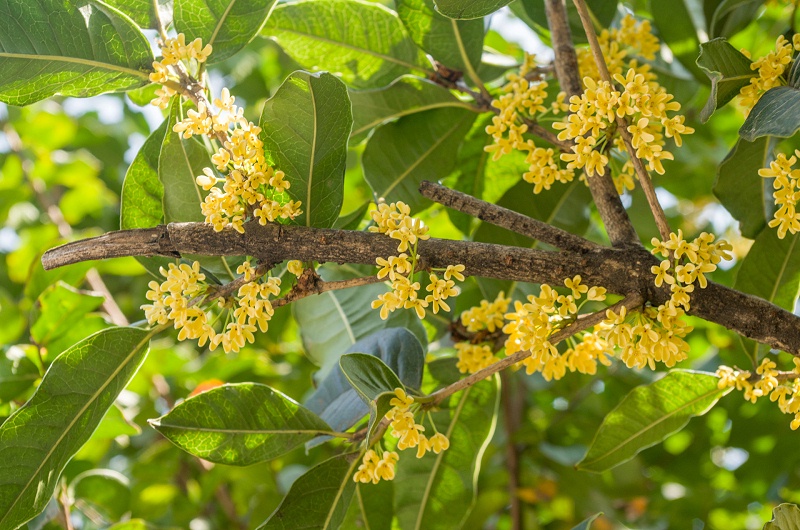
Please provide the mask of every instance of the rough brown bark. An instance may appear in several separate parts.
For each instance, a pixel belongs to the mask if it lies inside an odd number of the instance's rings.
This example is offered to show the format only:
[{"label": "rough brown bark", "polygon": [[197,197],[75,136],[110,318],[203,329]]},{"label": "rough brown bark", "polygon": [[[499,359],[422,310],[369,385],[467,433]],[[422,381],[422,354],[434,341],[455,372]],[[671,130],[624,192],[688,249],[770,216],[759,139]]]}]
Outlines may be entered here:
[{"label": "rough brown bark", "polygon": [[[397,254],[397,241],[375,233],[293,226],[248,224],[244,235],[231,230],[215,232],[211,226],[200,223],[174,223],[153,228],[113,232],[98,237],[66,244],[46,252],[41,261],[46,269],[89,260],[126,256],[159,255],[173,257],[184,254],[207,255],[251,255],[269,264],[292,259],[325,262],[374,264],[376,258]],[[611,248],[599,247],[582,252],[537,250],[476,242],[432,239],[420,242],[418,250],[424,267],[443,268],[451,264],[465,264],[465,274],[515,281],[561,285],[564,279],[580,274],[585,284],[603,286],[613,293],[624,295],[638,293],[651,304],[659,305],[669,298],[668,290],[654,288],[650,267],[659,262],[642,247]],[[706,289],[696,289],[692,296],[691,314],[722,325],[747,337],[800,356],[800,318],[762,299],[710,282]]]}]

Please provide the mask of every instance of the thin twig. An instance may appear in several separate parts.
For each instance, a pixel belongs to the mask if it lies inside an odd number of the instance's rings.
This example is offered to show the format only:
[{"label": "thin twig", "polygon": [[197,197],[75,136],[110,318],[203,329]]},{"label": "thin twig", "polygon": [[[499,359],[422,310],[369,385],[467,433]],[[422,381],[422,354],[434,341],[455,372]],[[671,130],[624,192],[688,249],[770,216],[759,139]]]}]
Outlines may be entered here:
[{"label": "thin twig", "polygon": [[[437,405],[452,394],[465,389],[503,370],[524,360],[532,355],[532,351],[519,351],[498,361],[493,364],[431,394],[426,402],[426,407],[432,407]],[[618,312],[623,306],[630,310],[639,306],[645,301],[639,293],[632,293],[619,302],[601,311],[585,315],[548,338],[549,342],[554,346],[575,334],[596,325],[606,319],[606,310],[610,309]]]},{"label": "thin twig", "polygon": [[[325,292],[345,289],[378,283],[384,281],[374,276],[370,276],[334,281],[324,281],[317,276],[317,280],[306,284],[300,284],[299,279],[297,284],[283,297],[272,302],[272,307],[279,307],[306,297],[321,294]],[[308,271],[313,271],[313,269],[305,269]]]},{"label": "thin twig", "polygon": [[[624,142],[645,195],[663,240],[668,240],[671,232],[665,215],[656,195],[655,190],[648,172],[640,158],[636,155],[636,151],[632,144],[632,137],[628,129],[628,124],[626,118],[616,115],[616,121],[618,126],[617,130]],[[588,9],[584,0],[573,0],[577,9],[601,78],[613,86],[614,82],[607,67]]]},{"label": "thin twig", "polygon": [[423,181],[419,188],[420,193],[428,199],[486,222],[564,250],[579,252],[595,250],[598,246],[590,241],[548,224],[500,206],[484,201],[463,193],[429,181]]}]

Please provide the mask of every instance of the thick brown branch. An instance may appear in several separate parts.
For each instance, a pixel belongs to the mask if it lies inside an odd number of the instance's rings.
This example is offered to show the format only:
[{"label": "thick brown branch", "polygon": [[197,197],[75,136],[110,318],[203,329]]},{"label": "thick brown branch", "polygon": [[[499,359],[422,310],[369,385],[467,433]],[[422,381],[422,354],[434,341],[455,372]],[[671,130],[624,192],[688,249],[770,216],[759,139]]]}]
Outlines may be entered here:
[{"label": "thick brown branch", "polygon": [[422,195],[436,202],[484,221],[564,250],[579,252],[595,249],[596,245],[580,237],[543,222],[508,209],[476,198],[461,192],[424,180],[418,189]]},{"label": "thick brown branch", "polygon": [[[579,95],[583,92],[578,69],[576,52],[572,43],[566,9],[562,0],[544,0],[555,56],[556,75],[562,90],[566,92],[568,97]],[[622,246],[639,243],[639,239],[627,214],[612,181],[610,170],[603,176],[596,175],[587,179],[592,196],[613,246]]]},{"label": "thick brown branch", "polygon": [[[114,232],[99,237],[67,244],[46,252],[41,261],[47,269],[87,260],[126,256],[149,255],[178,256],[182,254],[207,255],[251,255],[269,264],[291,259],[325,262],[374,264],[376,258],[397,254],[397,241],[383,235],[374,233],[292,226],[247,224],[245,235],[231,230],[215,232],[211,226],[200,223],[177,223],[149,229]],[[420,242],[418,250],[424,267],[443,268],[451,264],[465,264],[465,274],[508,280],[559,285],[566,279],[581,274],[585,284],[603,286],[614,294],[639,293],[654,306],[669,299],[669,290],[654,288],[650,268],[659,262],[642,247],[612,248],[599,247],[585,252],[553,252],[475,242],[431,239]],[[752,339],[794,354],[800,354],[800,318],[762,299],[741,293],[715,283],[710,283],[706,289],[696,289],[692,294],[691,314],[722,325]]]}]

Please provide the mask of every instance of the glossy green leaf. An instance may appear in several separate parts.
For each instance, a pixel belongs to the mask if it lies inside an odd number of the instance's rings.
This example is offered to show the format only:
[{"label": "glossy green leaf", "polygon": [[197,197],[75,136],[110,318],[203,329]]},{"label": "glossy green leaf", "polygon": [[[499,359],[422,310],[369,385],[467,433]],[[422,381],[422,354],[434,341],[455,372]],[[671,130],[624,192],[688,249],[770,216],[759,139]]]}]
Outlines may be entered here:
[{"label": "glossy green leaf", "polygon": [[166,124],[166,132],[158,158],[158,175],[163,191],[163,211],[165,223],[178,222],[203,222],[204,218],[200,206],[204,199],[203,192],[196,182],[196,176],[203,174],[203,168],[213,167],[206,149],[194,138],[183,139],[182,134],[173,131],[173,126],[183,118],[180,98],[175,98],[169,109],[169,114]]},{"label": "glossy green leaf", "polygon": [[344,230],[357,230],[365,216],[371,204],[371,200],[363,204],[348,214],[339,217],[334,224],[333,228]]},{"label": "glossy green leaf", "polygon": [[[370,307],[371,302],[388,289],[384,284],[374,284],[343,290],[329,291],[318,296],[304,298],[292,304],[295,317],[300,327],[300,331],[306,353],[313,362],[321,367],[317,377],[324,378],[338,363],[339,357],[353,346],[358,341],[382,329],[398,327],[406,327],[421,341],[426,341],[426,335],[421,323],[413,311],[398,310],[391,314],[389,319],[385,321],[381,319],[378,311]],[[347,266],[324,266],[318,270],[325,281],[343,280],[373,273],[371,268],[358,268]]]},{"label": "glossy green leaf", "polygon": [[779,239],[775,229],[766,227],[758,236],[744,259],[738,272],[734,288],[740,291],[760,297],[790,311],[794,309],[800,287],[800,238],[800,234],[787,234],[784,239]]},{"label": "glossy green leaf", "polygon": [[0,426],[0,528],[13,528],[31,519],[45,507],[57,484],[61,472],[70,459],[88,439],[114,401],[138,369],[145,357],[151,333],[137,328],[111,328],[92,335],[67,350],[52,363],[33,397]]},{"label": "glossy green leaf", "polygon": [[774,508],[772,514],[772,519],[763,526],[763,530],[800,530],[800,508],[794,504],[782,503]]},{"label": "glossy green leaf", "polygon": [[700,44],[695,26],[689,11],[687,0],[675,0],[668,2],[656,0],[650,0],[649,5],[654,23],[658,30],[659,37],[665,42],[676,59],[696,76],[697,80],[706,81],[706,77],[696,63],[698,48]]},{"label": "glossy green leaf", "polygon": [[[153,0],[104,0],[105,3],[117,9],[121,12],[128,16],[141,28],[157,28],[157,22],[153,8],[155,3]],[[159,7],[159,14],[162,24],[166,27],[170,22],[172,18],[171,0],[156,0]]]},{"label": "glossy green leaf", "polygon": [[345,85],[334,76],[328,73],[311,74],[299,71],[291,74],[264,106],[260,122],[262,129],[262,139],[274,165],[286,173],[286,179],[291,185],[287,192],[292,199],[301,201],[302,214],[293,221],[297,224],[327,228],[333,225],[339,215],[342,206],[347,143],[353,121],[349,99]]},{"label": "glossy green leaf", "polygon": [[599,512],[589,517],[577,525],[571,530],[590,530],[593,522],[603,515],[603,512]]},{"label": "glossy green leaf", "polygon": [[[458,152],[454,171],[448,179],[448,185],[452,188],[477,198],[482,198],[486,184],[486,172],[492,156],[484,148],[493,142],[493,138],[484,132],[486,125],[490,123],[490,117],[486,115],[478,118],[464,140]],[[447,208],[447,213],[451,221],[463,234],[469,236],[479,221],[473,217],[456,210]],[[455,177],[455,181],[450,180]]]},{"label": "glossy green leaf", "polygon": [[302,0],[279,5],[272,13],[264,29],[265,34],[274,38],[287,54],[304,67],[330,71],[337,74],[349,86],[360,88],[374,88],[384,86],[402,75],[415,71],[430,71],[430,65],[406,31],[396,13],[379,4],[357,0]]},{"label": "glossy green leaf", "polygon": [[454,19],[475,19],[489,15],[510,3],[512,0],[434,0],[436,5],[436,9],[445,16]]},{"label": "glossy green leaf", "polygon": [[185,33],[187,41],[200,37],[204,45],[211,44],[214,49],[209,59],[210,63],[218,62],[228,58],[240,50],[251,41],[263,27],[276,0],[174,0],[173,6],[174,14],[174,24],[178,32]]},{"label": "glossy green leaf", "polygon": [[[407,388],[419,389],[422,382],[423,371],[425,364],[425,353],[418,339],[409,330],[402,328],[391,328],[381,330],[353,344],[346,353],[354,353],[369,354],[380,360],[392,373],[396,374],[403,386]],[[336,366],[319,384],[316,390],[306,401],[306,406],[317,414],[336,431],[345,431],[354,425],[370,411],[368,405],[361,400],[340,367]]]},{"label": "glossy green leaf", "polygon": [[738,95],[741,89],[750,83],[750,79],[757,74],[750,66],[752,62],[723,38],[716,38],[700,45],[700,54],[697,60],[697,66],[704,71],[711,81],[711,93],[707,102],[700,114],[701,121],[706,122],[715,111],[729,102]]},{"label": "glossy green leaf", "polygon": [[494,432],[499,397],[497,377],[481,382],[453,396],[443,403],[440,410],[431,414],[438,431],[444,433],[450,441],[450,448],[438,454],[430,453],[421,459],[411,458],[401,458],[397,466],[396,483],[403,486],[395,489],[395,509],[401,530],[448,530],[460,528],[471,509],[475,499],[477,480],[483,454]]},{"label": "glossy green leaf", "polygon": [[131,502],[131,492],[128,479],[118,472],[108,469],[95,469],[77,475],[70,485],[70,496],[76,500],[76,507],[83,510],[87,504],[91,509],[100,514],[107,520],[120,520],[125,513],[129,511]]},{"label": "glossy green leaf", "polygon": [[483,48],[484,28],[483,18],[457,21],[443,16],[435,10],[434,0],[397,0],[396,7],[398,14],[415,43],[437,61],[450,69],[464,72],[479,67]]},{"label": "glossy green leaf", "polygon": [[78,290],[62,282],[57,282],[46,289],[37,299],[32,316],[31,337],[39,346],[49,347],[52,342],[58,339],[72,328],[79,325],[87,314],[96,310],[102,305],[104,298],[96,294]]},{"label": "glossy green leaf", "polygon": [[31,387],[40,376],[40,372],[35,363],[26,356],[24,350],[20,347],[13,346],[5,349],[0,358],[0,403],[7,402],[16,398]]},{"label": "glossy green leaf", "polygon": [[764,4],[764,0],[722,0],[713,12],[713,16],[708,19],[709,31],[709,37],[713,38],[722,37],[727,38],[732,36],[742,30],[754,20],[759,9]]},{"label": "glossy green leaf", "polygon": [[403,76],[387,87],[378,89],[350,91],[350,97],[352,104],[354,121],[351,136],[356,142],[364,139],[369,131],[387,121],[428,110],[446,107],[458,107],[469,109],[471,105],[458,99],[448,90],[430,81],[413,76]]},{"label": "glossy green leaf", "polygon": [[758,170],[767,167],[774,158],[774,141],[769,137],[761,137],[752,142],[740,139],[719,166],[713,192],[720,202],[739,223],[739,228],[743,236],[753,239],[761,232],[771,214],[772,195],[770,181],[758,175]]},{"label": "glossy green leaf", "polygon": [[607,415],[596,434],[584,458],[577,465],[578,469],[595,472],[605,471],[631,459],[641,451],[662,441],[671,434],[683,428],[692,417],[705,414],[729,389],[718,389],[718,379],[714,374],[679,370],[672,370],[663,378],[651,384],[639,386],[631,391],[614,410]]},{"label": "glossy green leaf", "polygon": [[120,202],[120,229],[144,228],[153,227],[164,223],[163,201],[164,197],[164,187],[159,177],[158,168],[161,149],[164,142],[169,120],[165,120],[145,141],[129,167],[124,179]]},{"label": "glossy green leaf", "polygon": [[352,499],[356,484],[350,477],[359,462],[358,458],[349,463],[348,456],[338,456],[325,461],[311,469],[296,480],[279,506],[266,522],[258,527],[258,530],[294,530],[298,529],[319,530],[333,530],[339,528]]},{"label": "glossy green leaf", "polygon": [[212,462],[234,465],[248,465],[276,458],[290,451],[316,436],[330,432],[330,427],[316,415],[283,394],[265,385],[253,383],[239,383],[217,387],[189,398],[158,419],[150,420],[151,425],[174,444],[191,454]]},{"label": "glossy green leaf", "polygon": [[376,356],[360,353],[350,353],[342,356],[339,360],[339,364],[345,376],[361,398],[366,403],[370,403],[376,400],[382,393],[393,392],[397,388],[402,388],[403,386],[398,377],[391,369]]},{"label": "glossy green leaf", "polygon": [[784,138],[793,136],[800,127],[800,89],[792,86],[781,86],[770,89],[761,96],[753,108],[739,131],[740,136],[748,141],[753,141],[757,138],[764,136],[772,136]]},{"label": "glossy green leaf", "polygon": [[391,530],[393,515],[393,500],[396,483],[392,481],[381,481],[376,484],[356,483],[354,498],[351,503],[347,518],[341,528],[368,528],[372,530]]},{"label": "glossy green leaf", "polygon": [[4,36],[0,41],[0,101],[14,105],[26,105],[59,94],[71,96],[88,97],[107,92],[128,90],[148,83],[153,59],[149,42],[132,21],[113,8],[100,2],[89,0],[82,3],[81,9],[59,0],[3,0],[0,4],[0,35]]},{"label": "glossy green leaf", "polygon": [[384,198],[387,202],[402,201],[408,204],[414,213],[430,205],[430,201],[419,195],[418,187],[423,180],[436,181],[448,175],[454,166],[456,156],[460,144],[476,117],[475,113],[462,109],[444,108],[409,115],[393,123],[387,124],[376,130],[368,142],[362,158],[364,177],[378,197]]}]

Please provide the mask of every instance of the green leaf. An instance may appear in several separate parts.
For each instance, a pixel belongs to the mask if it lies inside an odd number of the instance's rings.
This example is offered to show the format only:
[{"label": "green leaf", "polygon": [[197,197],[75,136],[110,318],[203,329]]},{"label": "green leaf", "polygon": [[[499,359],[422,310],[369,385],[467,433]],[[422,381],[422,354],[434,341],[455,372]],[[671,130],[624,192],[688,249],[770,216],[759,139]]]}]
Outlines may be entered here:
[{"label": "green leaf", "polygon": [[763,530],[800,530],[800,508],[793,504],[783,503],[773,509],[773,518],[763,526]]},{"label": "green leaf", "polygon": [[174,444],[191,454],[212,462],[243,466],[273,459],[286,453],[318,435],[330,433],[330,427],[316,415],[283,394],[265,385],[253,383],[240,383],[224,385],[199,394],[186,400],[158,419],[150,420],[151,425]]},{"label": "green leaf", "polygon": [[665,42],[676,59],[691,72],[698,80],[705,81],[706,77],[696,63],[697,51],[700,44],[695,26],[687,5],[687,0],[675,0],[668,2],[656,0],[650,0],[649,5],[652,16],[660,37]]},{"label": "green leaf", "polygon": [[[487,169],[490,162],[491,156],[484,148],[493,142],[493,138],[485,132],[485,126],[490,123],[490,117],[486,115],[478,118],[464,140],[458,152],[454,171],[448,180],[448,185],[452,188],[477,198],[483,198],[485,186]],[[477,219],[459,211],[447,208],[447,214],[451,221],[461,232],[467,236],[471,235],[473,227],[478,223]],[[455,177],[455,181],[449,180]]]},{"label": "green leaf", "polygon": [[728,389],[718,389],[719,380],[714,374],[679,370],[673,370],[661,379],[651,384],[639,386],[631,391],[614,410],[609,413],[603,421],[582,461],[577,464],[578,469],[594,472],[605,471],[631,459],[641,451],[662,441],[671,434],[683,428],[692,417],[705,414]]},{"label": "green leaf", "polygon": [[128,90],[148,83],[153,60],[149,42],[133,22],[115,9],[97,1],[86,0],[80,9],[61,0],[3,0],[0,4],[0,35],[13,36],[0,41],[0,101],[14,105],[27,105],[58,94],[69,96],[88,97],[107,92]]},{"label": "green leaf", "polygon": [[466,72],[479,66],[483,49],[484,25],[482,18],[471,20],[457,21],[443,16],[435,10],[434,0],[397,0],[396,5],[398,15],[416,44],[440,63],[451,69]]},{"label": "green leaf", "polygon": [[[380,330],[387,328],[404,327],[410,330],[421,342],[426,340],[425,330],[414,312],[401,310],[395,311],[386,322],[381,319],[378,311],[370,307],[371,302],[388,289],[384,284],[372,284],[349,289],[329,291],[318,296],[304,298],[292,304],[294,314],[299,326],[306,353],[312,362],[322,367],[317,377],[324,378],[338,362],[339,357],[358,341]],[[358,268],[347,266],[323,266],[318,270],[325,281],[343,280],[366,275],[372,273],[372,268]]]},{"label": "green leaf", "polygon": [[349,463],[347,458],[355,455],[345,455],[329,459],[311,469],[296,480],[279,506],[266,522],[258,527],[258,530],[295,530],[300,528],[310,530],[331,530],[339,528],[352,499],[356,484],[350,477],[359,462],[358,458]]},{"label": "green leaf", "polygon": [[758,170],[767,167],[774,158],[774,141],[769,137],[760,137],[752,143],[740,138],[719,166],[713,192],[720,202],[739,223],[739,228],[743,236],[753,239],[761,232],[771,214],[772,193],[768,191],[771,187],[769,180],[758,175]]},{"label": "green leaf", "polygon": [[404,388],[398,377],[391,369],[376,356],[360,353],[350,353],[342,356],[339,360],[339,364],[346,378],[364,402],[368,404],[374,402],[382,393],[393,392],[397,388]]},{"label": "green leaf", "polygon": [[741,89],[750,83],[750,79],[757,74],[751,68],[752,61],[735,48],[723,38],[717,38],[700,44],[700,54],[696,62],[698,67],[705,72],[711,81],[711,94],[700,115],[701,120],[704,124],[716,110],[729,102],[738,95]]},{"label": "green leaf", "polygon": [[356,141],[360,141],[366,137],[369,131],[387,121],[412,114],[445,107],[457,107],[468,109],[472,106],[458,99],[448,90],[435,83],[413,76],[403,76],[387,87],[378,89],[350,91],[350,97],[352,104],[354,122],[351,137]]},{"label": "green leaf", "polygon": [[274,38],[287,54],[304,67],[334,72],[349,86],[360,88],[374,88],[384,86],[402,75],[415,71],[430,71],[429,63],[405,30],[396,13],[381,5],[359,0],[304,0],[280,5],[273,10],[263,33]]},{"label": "green leaf", "polygon": [[589,517],[571,529],[574,530],[590,530],[593,522],[601,516],[603,515],[603,512],[599,512]]},{"label": "green leaf", "polygon": [[0,528],[14,528],[32,518],[44,508],[53,492],[63,469],[69,460],[89,438],[105,414],[144,360],[152,333],[136,328],[112,328],[97,333],[76,344],[54,360],[32,398],[0,426]]},{"label": "green leaf", "polygon": [[497,377],[480,382],[446,401],[440,410],[431,414],[438,431],[444,433],[450,441],[450,448],[438,454],[430,453],[418,460],[410,455],[398,461],[396,483],[403,486],[395,488],[395,507],[401,530],[449,530],[461,527],[474,503],[476,486],[481,459],[494,431],[499,398]]},{"label": "green leaf", "polygon": [[158,168],[161,149],[164,142],[169,120],[165,120],[145,141],[129,167],[124,179],[120,202],[120,228],[124,230],[138,228],[147,228],[156,226],[164,223],[163,203],[164,199],[164,187],[159,177]]},{"label": "green leaf", "polygon": [[347,143],[352,125],[352,116],[349,98],[344,84],[334,76],[328,73],[311,74],[298,71],[288,77],[273,96],[265,103],[261,117],[262,139],[274,165],[284,172],[291,185],[287,192],[292,199],[300,201],[303,213],[293,221],[297,224],[327,228],[332,226],[339,215],[343,200],[344,175],[346,167]]},{"label": "green leaf", "polygon": [[737,274],[734,289],[760,297],[790,311],[794,310],[800,285],[800,234],[788,235],[783,239],[779,239],[775,229],[765,228],[758,236],[744,259]]},{"label": "green leaf", "polygon": [[[402,328],[389,328],[377,332],[360,340],[349,348],[346,353],[354,353],[369,354],[380,360],[393,374],[397,374],[401,383],[398,387],[420,389],[425,363],[425,353],[419,341],[409,330]],[[354,425],[370,411],[366,402],[362,401],[338,364],[319,384],[316,390],[306,401],[306,406],[317,414],[336,431],[345,431]]]},{"label": "green leaf", "polygon": [[509,4],[512,0],[434,0],[436,5],[436,9],[445,16],[454,19],[474,19],[486,16]]},{"label": "green leaf", "polygon": [[418,187],[423,180],[437,181],[445,176],[452,170],[460,144],[476,117],[475,113],[463,109],[443,108],[405,116],[396,122],[387,124],[376,130],[368,142],[362,157],[364,177],[378,197],[384,198],[387,202],[402,201],[408,204],[412,211],[418,211],[430,205],[430,201],[419,195]]},{"label": "green leaf", "polygon": [[369,209],[371,201],[367,201],[350,213],[339,217],[334,224],[333,228],[344,230],[357,230]]},{"label": "green leaf", "polygon": [[120,520],[125,513],[129,511],[131,502],[131,493],[128,479],[118,472],[108,469],[95,469],[79,474],[70,485],[70,497],[76,499],[76,506],[80,508],[88,504],[92,509],[100,514],[107,520]]},{"label": "green leaf", "polygon": [[[150,28],[155,29],[157,26],[157,20],[155,16],[154,5],[154,0],[104,0],[104,3],[113,7],[128,16],[141,28]],[[163,25],[166,26],[170,23],[172,15],[171,3],[169,0],[156,0],[159,7],[159,14]]]},{"label": "green leaf", "polygon": [[764,4],[764,0],[723,0],[715,9],[709,23],[709,35],[711,38],[722,37],[727,38],[732,36],[742,30],[754,20],[759,9]]},{"label": "green leaf", "polygon": [[173,131],[174,125],[182,119],[181,99],[176,97],[171,105],[166,123],[166,131],[158,160],[158,175],[163,192],[163,214],[165,223],[178,222],[204,222],[204,217],[201,211],[201,205],[204,200],[202,191],[195,181],[196,176],[203,174],[203,168],[213,167],[206,149],[194,138],[183,139],[182,134]]},{"label": "green leaf", "polygon": [[256,1],[218,0],[174,0],[174,24],[178,32],[185,33],[187,42],[201,37],[203,45],[210,44],[214,47],[209,59],[210,63],[219,62],[232,56],[250,42],[262,29],[276,0]]},{"label": "green leaf", "polygon": [[40,376],[39,370],[34,362],[26,356],[24,350],[20,347],[11,347],[5,348],[5,350],[0,358],[0,403],[7,402],[17,397],[30,388]]},{"label": "green leaf", "polygon": [[347,379],[364,403],[368,405],[370,410],[370,417],[367,432],[367,439],[371,439],[378,421],[386,415],[392,407],[389,402],[395,397],[394,389],[404,387],[397,375],[384,363],[378,357],[361,353],[344,354],[340,359],[339,364],[341,369]]},{"label": "green leaf", "polygon": [[87,314],[96,310],[102,305],[104,297],[76,289],[62,282],[58,282],[46,289],[37,299],[32,315],[31,337],[37,345],[46,347],[73,328],[80,325]]},{"label": "green leaf", "polygon": [[382,481],[375,484],[356,483],[354,499],[351,504],[347,519],[343,523],[342,528],[367,528],[371,530],[391,530],[393,515],[393,501],[395,485],[395,481]]},{"label": "green leaf", "polygon": [[762,136],[774,136],[784,138],[793,136],[800,127],[800,89],[790,86],[781,86],[770,89],[761,96],[746,119],[739,131],[740,136],[746,140],[751,142]]}]

